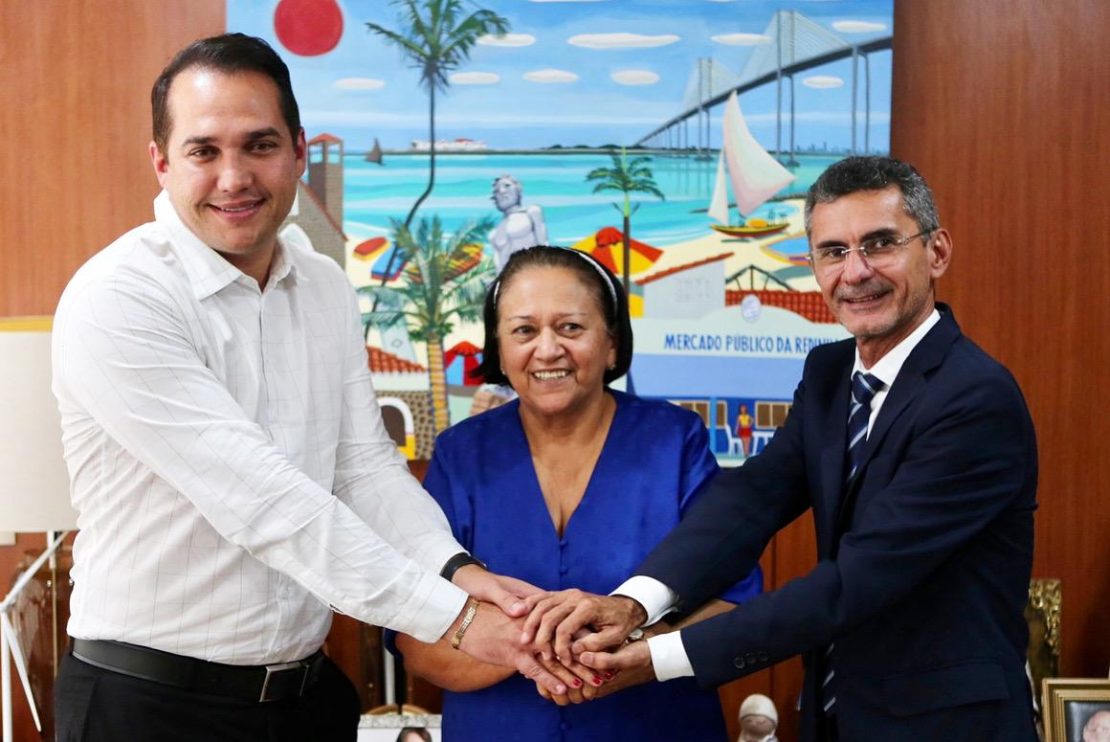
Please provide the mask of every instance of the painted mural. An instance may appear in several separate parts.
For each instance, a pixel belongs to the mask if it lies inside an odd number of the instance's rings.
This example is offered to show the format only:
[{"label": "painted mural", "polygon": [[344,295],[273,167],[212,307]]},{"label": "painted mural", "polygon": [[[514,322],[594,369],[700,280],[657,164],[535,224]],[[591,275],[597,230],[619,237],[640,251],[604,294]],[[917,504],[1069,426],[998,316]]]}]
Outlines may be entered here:
[{"label": "painted mural", "polygon": [[483,354],[479,316],[483,291],[512,251],[543,242],[589,251],[621,277],[629,291],[635,339],[634,361],[624,388],[688,407],[702,416],[721,462],[738,462],[759,452],[785,418],[806,355],[815,345],[846,337],[824,305],[808,265],[802,210],[804,192],[825,167],[848,154],[889,151],[892,0],[228,0],[228,29],[264,37],[289,64],[309,143],[309,170],[283,235],[335,258],[360,294],[371,369],[388,428],[407,457],[427,458],[437,431],[498,400],[502,393],[469,376]]}]

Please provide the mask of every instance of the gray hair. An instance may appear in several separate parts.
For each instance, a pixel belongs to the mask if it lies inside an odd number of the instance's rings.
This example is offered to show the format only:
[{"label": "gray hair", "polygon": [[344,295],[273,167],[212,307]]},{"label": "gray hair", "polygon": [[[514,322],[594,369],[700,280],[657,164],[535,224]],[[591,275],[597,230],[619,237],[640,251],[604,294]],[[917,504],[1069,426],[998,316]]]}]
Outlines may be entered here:
[{"label": "gray hair", "polygon": [[890,157],[874,156],[852,156],[839,161],[830,166],[818,177],[807,193],[804,211],[805,230],[810,233],[812,209],[818,204],[833,202],[841,197],[861,191],[882,190],[893,185],[901,189],[905,213],[914,220],[920,232],[932,232],[940,227],[939,216],[931,190],[925,180],[913,166]]}]

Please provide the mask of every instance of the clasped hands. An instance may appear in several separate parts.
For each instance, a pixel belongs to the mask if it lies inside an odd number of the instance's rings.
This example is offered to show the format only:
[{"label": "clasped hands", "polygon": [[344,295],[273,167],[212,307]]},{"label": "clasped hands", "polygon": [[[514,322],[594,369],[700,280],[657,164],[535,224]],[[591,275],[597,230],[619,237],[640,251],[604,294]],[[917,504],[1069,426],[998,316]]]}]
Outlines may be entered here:
[{"label": "clasped hands", "polygon": [[456,573],[455,583],[483,602],[460,647],[467,654],[488,663],[515,668],[522,674],[536,682],[539,694],[559,704],[577,703],[606,695],[618,689],[654,679],[650,653],[645,641],[628,641],[629,635],[647,619],[640,603],[624,596],[601,596],[578,590],[544,592],[522,581],[469,566]]},{"label": "clasped hands", "polygon": [[560,705],[602,697],[617,690],[655,679],[646,641],[630,641],[629,636],[646,621],[646,613],[638,602],[623,596],[603,596],[572,589],[529,596],[524,602],[530,610],[524,620],[520,640],[521,646],[534,653],[549,672],[562,678],[571,673],[593,685],[573,686],[567,694],[550,694],[542,684],[536,684],[540,694]]}]

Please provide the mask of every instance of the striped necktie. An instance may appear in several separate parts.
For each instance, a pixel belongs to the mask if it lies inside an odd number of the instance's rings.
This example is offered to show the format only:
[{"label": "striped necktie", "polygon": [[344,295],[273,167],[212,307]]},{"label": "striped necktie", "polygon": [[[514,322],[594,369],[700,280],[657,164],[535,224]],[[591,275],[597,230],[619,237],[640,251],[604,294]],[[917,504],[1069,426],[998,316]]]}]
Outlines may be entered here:
[{"label": "striped necktie", "polygon": [[[862,463],[871,412],[871,403],[876,393],[886,385],[875,376],[856,371],[852,377],[852,400],[848,423],[848,445],[847,449],[848,469],[845,486],[853,481]],[[826,714],[834,713],[836,698],[834,681],[835,673],[832,667],[832,657],[835,645],[831,642],[825,652],[825,673],[822,685],[823,709]]]},{"label": "striped necktie", "polygon": [[856,371],[852,377],[852,401],[848,423],[848,445],[847,450],[849,467],[846,484],[854,479],[862,462],[864,449],[867,438],[869,420],[871,413],[871,403],[875,395],[885,386],[883,382],[873,375]]}]

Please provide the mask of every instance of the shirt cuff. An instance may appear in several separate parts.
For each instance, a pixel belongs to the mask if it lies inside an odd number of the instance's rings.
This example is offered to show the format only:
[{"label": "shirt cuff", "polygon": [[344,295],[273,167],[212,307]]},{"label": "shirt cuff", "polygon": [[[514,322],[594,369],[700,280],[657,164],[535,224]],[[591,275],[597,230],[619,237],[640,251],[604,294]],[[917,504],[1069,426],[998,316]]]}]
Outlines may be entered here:
[{"label": "shirt cuff", "polygon": [[677,678],[693,676],[694,672],[687,655],[681,637],[681,630],[650,637],[647,641],[652,663],[657,680],[661,682]]},{"label": "shirt cuff", "polygon": [[609,594],[628,597],[640,603],[647,613],[647,620],[642,624],[646,626],[656,623],[666,614],[672,611],[677,600],[677,594],[661,582],[653,578],[642,575],[635,575],[624,582]]},{"label": "shirt cuff", "polygon": [[427,643],[434,643],[444,635],[462,611],[469,597],[466,592],[436,575],[428,573],[421,577],[412,599],[403,606],[396,619],[396,624],[389,627],[410,635],[420,641]]}]

